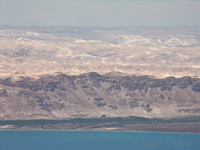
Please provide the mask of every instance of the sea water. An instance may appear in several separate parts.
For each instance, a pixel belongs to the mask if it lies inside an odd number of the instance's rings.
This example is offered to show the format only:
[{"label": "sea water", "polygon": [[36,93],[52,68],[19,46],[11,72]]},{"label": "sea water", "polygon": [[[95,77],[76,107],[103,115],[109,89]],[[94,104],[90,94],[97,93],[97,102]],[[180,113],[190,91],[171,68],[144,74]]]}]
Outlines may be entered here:
[{"label": "sea water", "polygon": [[174,150],[200,150],[200,133],[172,133],[150,132],[143,132],[121,131],[58,131],[42,130],[44,131],[38,130],[29,131],[17,130],[19,131],[13,130],[10,131],[6,130],[0,130],[0,150],[169,150],[167,149]]}]

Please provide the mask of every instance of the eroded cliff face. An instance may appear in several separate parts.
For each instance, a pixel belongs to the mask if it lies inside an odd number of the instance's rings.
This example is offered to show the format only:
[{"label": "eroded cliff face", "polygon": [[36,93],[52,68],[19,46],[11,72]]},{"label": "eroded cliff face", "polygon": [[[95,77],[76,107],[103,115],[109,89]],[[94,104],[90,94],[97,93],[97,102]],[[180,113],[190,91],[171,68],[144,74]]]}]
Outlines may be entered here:
[{"label": "eroded cliff face", "polygon": [[63,74],[53,75],[43,75],[36,79],[28,77],[21,77],[17,79],[9,78],[4,78],[0,79],[0,120],[21,119],[59,119],[79,117],[100,117],[105,114],[107,117],[122,116],[134,116],[157,117],[170,117],[182,115],[200,115],[200,79],[197,78],[185,77],[180,78],[170,77],[162,79],[157,79],[150,76],[126,76],[114,73],[102,75],[95,72],[91,72],[89,73],[75,76]]}]

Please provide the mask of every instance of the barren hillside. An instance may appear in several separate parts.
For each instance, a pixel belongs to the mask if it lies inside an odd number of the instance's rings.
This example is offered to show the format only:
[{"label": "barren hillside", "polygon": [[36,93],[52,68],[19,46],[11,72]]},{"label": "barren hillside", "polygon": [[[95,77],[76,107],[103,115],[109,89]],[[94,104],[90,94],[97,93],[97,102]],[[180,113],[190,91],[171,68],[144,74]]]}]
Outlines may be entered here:
[{"label": "barren hillside", "polygon": [[83,117],[83,118],[98,117],[105,115],[109,117],[118,116],[170,117],[189,115],[200,115],[200,27],[181,27],[177,28],[169,27],[143,27],[137,26],[133,27],[109,28],[90,28],[68,27],[24,27],[2,26],[0,32],[0,120],[25,119],[57,119]]},{"label": "barren hillside", "polygon": [[165,27],[143,27],[105,28],[106,29],[98,28],[58,27],[46,28],[44,27],[12,28],[4,27],[0,32],[0,66],[1,76],[11,76],[26,75],[30,76],[60,72],[66,73],[71,75],[85,73],[94,71],[102,74],[114,71],[130,74],[145,75],[152,75],[160,78],[170,76],[182,77],[183,76],[190,76],[192,77],[199,76],[200,72],[200,28],[190,27],[175,28]]}]

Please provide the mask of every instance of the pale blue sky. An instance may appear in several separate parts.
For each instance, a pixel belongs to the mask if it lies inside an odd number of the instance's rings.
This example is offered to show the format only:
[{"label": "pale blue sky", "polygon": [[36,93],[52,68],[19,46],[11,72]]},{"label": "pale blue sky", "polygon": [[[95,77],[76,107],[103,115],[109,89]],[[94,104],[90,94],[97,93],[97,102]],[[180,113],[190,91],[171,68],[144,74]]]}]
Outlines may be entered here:
[{"label": "pale blue sky", "polygon": [[1,1],[0,2],[1,5],[0,10],[0,25],[31,25],[54,26],[100,26],[104,27],[119,26],[146,25],[155,26],[200,26],[200,1],[190,0],[175,0],[171,1],[167,0],[150,0],[146,1],[136,0],[129,1],[123,0],[92,0],[88,1],[84,0],[80,1],[76,0],[70,1],[67,0],[63,1],[54,0],[48,1],[28,1],[24,0],[18,1]]}]

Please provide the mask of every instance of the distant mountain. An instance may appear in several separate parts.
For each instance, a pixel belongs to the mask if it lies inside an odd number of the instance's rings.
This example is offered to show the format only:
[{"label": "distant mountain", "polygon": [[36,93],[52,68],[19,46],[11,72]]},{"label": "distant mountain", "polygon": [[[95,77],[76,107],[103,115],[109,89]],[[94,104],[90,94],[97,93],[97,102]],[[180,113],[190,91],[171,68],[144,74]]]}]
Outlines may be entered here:
[{"label": "distant mountain", "polygon": [[185,76],[190,76],[192,77],[199,76],[200,72],[200,28],[198,27],[144,27],[137,26],[133,27],[116,27],[111,29],[83,27],[45,27],[36,26],[32,27],[12,27],[18,29],[2,29],[0,32],[0,48],[1,76],[14,76],[17,74],[22,73],[21,75],[39,75],[48,73],[61,72],[69,74],[76,74],[85,73],[93,71],[101,73],[105,73],[113,71],[118,71],[130,74],[147,75],[151,75],[159,77],[174,76],[178,77]]}]

